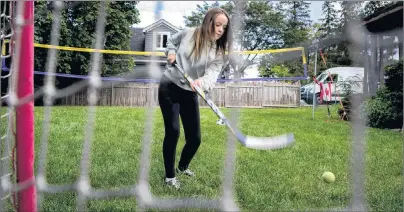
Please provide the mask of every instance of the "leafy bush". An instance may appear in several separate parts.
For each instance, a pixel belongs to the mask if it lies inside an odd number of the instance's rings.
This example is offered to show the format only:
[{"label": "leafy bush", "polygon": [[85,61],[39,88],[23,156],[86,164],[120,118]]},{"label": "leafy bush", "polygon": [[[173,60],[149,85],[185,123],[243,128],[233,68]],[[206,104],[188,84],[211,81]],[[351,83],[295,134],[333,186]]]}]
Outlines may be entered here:
[{"label": "leafy bush", "polygon": [[395,92],[403,92],[403,60],[400,60],[400,61],[394,64],[385,67],[385,75],[387,78],[385,81],[385,87],[389,89],[390,91]]},{"label": "leafy bush", "polygon": [[387,66],[386,65],[385,74],[387,78],[385,82],[385,87],[378,89],[375,97],[369,100],[366,104],[365,111],[367,114],[367,122],[370,127],[381,128],[402,128],[403,120],[403,60],[398,61],[400,62]]},{"label": "leafy bush", "polygon": [[[367,125],[370,127],[386,129],[402,128],[403,122],[403,60],[385,67],[385,74],[386,78],[385,82],[385,86],[377,90],[376,94],[374,97],[365,100],[364,95],[353,93],[350,87],[351,83],[349,81],[344,89],[346,93],[345,97],[342,101],[343,107],[339,108],[338,113],[341,119],[349,121],[357,114],[360,119],[365,112],[367,115]],[[360,97],[360,102],[363,102],[359,108],[352,108],[351,102],[353,97]]]},{"label": "leafy bush", "polygon": [[385,87],[378,90],[375,98],[369,100],[366,104],[365,111],[367,115],[367,122],[368,126],[378,128],[386,128],[390,129],[397,128],[402,128],[403,119],[402,108],[403,110],[402,92],[392,92],[386,87]]}]

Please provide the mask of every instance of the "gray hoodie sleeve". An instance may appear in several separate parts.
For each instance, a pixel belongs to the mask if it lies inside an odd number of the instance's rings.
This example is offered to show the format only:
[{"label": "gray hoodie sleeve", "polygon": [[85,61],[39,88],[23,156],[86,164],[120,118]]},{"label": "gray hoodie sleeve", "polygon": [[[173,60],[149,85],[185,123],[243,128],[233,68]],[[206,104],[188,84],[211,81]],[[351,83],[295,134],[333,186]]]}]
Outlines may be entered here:
[{"label": "gray hoodie sleeve", "polygon": [[182,39],[186,34],[188,30],[187,28],[184,29],[174,34],[167,39],[167,46],[165,51],[165,55],[168,56],[168,54],[176,54],[176,52],[178,48],[179,44],[180,44]]},{"label": "gray hoodie sleeve", "polygon": [[216,56],[216,57],[212,62],[207,68],[205,71],[205,74],[200,79],[202,83],[201,84],[202,88],[207,91],[210,92],[213,88],[214,87],[221,70],[224,64],[224,58],[222,54],[220,54]]}]

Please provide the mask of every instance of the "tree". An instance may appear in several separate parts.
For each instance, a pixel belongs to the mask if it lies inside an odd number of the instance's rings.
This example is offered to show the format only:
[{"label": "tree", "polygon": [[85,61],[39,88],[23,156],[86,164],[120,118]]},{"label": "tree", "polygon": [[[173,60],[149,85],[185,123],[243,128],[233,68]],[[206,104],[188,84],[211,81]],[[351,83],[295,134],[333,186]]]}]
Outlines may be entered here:
[{"label": "tree", "polygon": [[[95,40],[95,31],[96,23],[98,18],[100,2],[82,2],[78,4],[76,2],[69,1],[65,2],[67,7],[62,11],[61,19],[60,46],[69,46],[85,48],[93,48]],[[108,3],[106,20],[104,49],[119,50],[130,50],[130,42],[132,34],[130,26],[139,22],[139,12],[136,8],[137,2],[127,2],[117,1]],[[57,72],[63,73],[80,74],[80,75],[87,74],[90,70],[90,63],[91,53],[84,52],[64,51],[59,51],[57,67]],[[39,1],[35,3],[35,42],[46,44],[50,44],[50,35],[52,28],[52,2],[43,2]],[[134,64],[133,57],[121,55],[103,54],[103,58],[101,66],[101,76],[108,76],[133,70]],[[47,58],[47,49],[35,48],[35,70],[44,71]]]},{"label": "tree", "polygon": [[322,39],[326,37],[327,36],[331,36],[336,34],[336,32],[338,25],[338,12],[335,8],[335,2],[325,1],[324,2],[322,6],[322,15],[323,17],[319,19],[321,23],[320,34],[320,38]]},{"label": "tree", "polygon": [[[248,51],[278,48],[280,47],[280,41],[281,25],[283,18],[281,14],[274,9],[274,4],[269,1],[254,1],[248,2],[231,1],[219,6],[224,9],[229,13],[232,23],[240,26],[239,30],[234,30],[235,43],[239,50],[243,51],[248,50]],[[186,27],[196,27],[200,25],[207,10],[214,7],[218,7],[218,3],[216,2],[210,5],[205,2],[202,6],[198,5],[196,10],[189,16],[184,16]],[[248,66],[252,64],[257,56],[257,54],[250,54],[241,59],[241,54],[231,60],[233,67],[237,66],[237,71],[239,71],[242,77],[244,75],[244,71]],[[234,8],[240,8],[237,10]]]},{"label": "tree", "polygon": [[260,66],[259,68],[259,72],[261,77],[290,77],[291,75],[289,72],[288,68],[286,67],[282,64],[276,64],[278,65],[273,65],[270,70],[270,72],[268,72],[268,68],[267,70],[264,66]]},{"label": "tree", "polygon": [[364,3],[363,11],[362,9],[361,13],[361,17],[365,17],[370,15],[372,14],[379,9],[389,4],[391,4],[392,1],[368,1]]},{"label": "tree", "polygon": [[[310,31],[311,31],[309,10],[310,2],[298,1],[285,1],[276,5],[277,10],[279,11],[282,18],[282,22],[280,22],[280,34],[279,39],[283,45],[279,45],[280,48],[290,48],[297,47],[306,42],[309,41]],[[293,51],[291,52],[279,53],[262,57],[260,61],[260,76],[274,76],[275,72],[271,70],[273,66],[276,67],[281,63],[288,70],[289,76],[304,76],[304,70],[301,51]]]},{"label": "tree", "polygon": [[[350,2],[352,1],[343,1],[339,2],[341,8],[340,13],[341,18],[339,20],[338,26],[337,30],[343,33],[346,33],[348,23],[354,23],[354,21],[359,21],[361,16],[357,16],[359,15],[361,10],[362,2],[358,1]],[[337,45],[337,49],[338,55],[334,58],[336,59],[335,63],[341,65],[346,66],[357,65],[361,65],[359,64],[353,64],[353,61],[359,61],[357,60],[352,60],[352,58],[356,55],[350,55],[349,50],[349,49],[352,44],[350,44],[346,41],[342,42],[341,42]],[[362,35],[355,35],[358,36],[364,36]]]},{"label": "tree", "polygon": [[282,37],[284,44],[283,48],[294,47],[308,40],[309,29],[310,23],[310,12],[309,8],[311,3],[303,1],[281,1],[278,6],[278,8],[283,14],[286,18],[283,28],[283,33]]},{"label": "tree", "polygon": [[[329,62],[326,54],[324,59],[327,62],[325,63],[324,62],[320,54],[321,53],[318,49],[314,49],[314,50],[308,52],[307,57],[307,66],[308,76],[314,76],[315,60],[315,55],[317,50],[317,57],[316,74],[318,75],[321,71],[325,69],[326,65],[325,64],[329,64]],[[315,23],[310,27],[311,29],[308,38],[308,40],[315,44],[315,45],[319,43],[319,38],[321,37],[322,29],[322,24],[320,23]],[[307,83],[311,82],[311,78],[310,80],[302,81],[301,82],[302,85],[306,83]],[[326,53],[323,50],[322,53]]]},{"label": "tree", "polygon": [[323,62],[323,58],[319,55],[317,63],[318,67],[318,73],[332,67],[338,66],[337,62],[338,60],[339,54],[337,50],[337,45],[333,45],[323,46],[321,40],[331,36],[335,36],[339,33],[338,28],[338,24],[340,20],[338,18],[338,12],[335,6],[335,2],[325,1],[322,6],[322,17],[318,20],[320,20],[320,24],[319,33],[316,37],[313,37],[313,40],[318,40],[319,54],[320,50],[326,60],[326,63]]},{"label": "tree", "polygon": [[203,20],[204,16],[209,9],[216,7],[220,7],[219,1],[218,3],[217,1],[209,5],[207,2],[202,3],[204,4],[202,5],[197,5],[196,11],[192,11],[191,15],[187,16],[183,16],[185,25],[188,27],[196,27],[201,25]]}]

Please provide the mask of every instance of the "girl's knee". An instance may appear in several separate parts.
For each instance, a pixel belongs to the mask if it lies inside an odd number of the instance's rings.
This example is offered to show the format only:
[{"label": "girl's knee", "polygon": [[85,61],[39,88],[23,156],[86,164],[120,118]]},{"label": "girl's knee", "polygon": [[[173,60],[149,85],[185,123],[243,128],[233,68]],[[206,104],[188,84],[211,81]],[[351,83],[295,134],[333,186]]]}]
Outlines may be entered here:
[{"label": "girl's knee", "polygon": [[198,146],[199,147],[201,143],[201,136],[199,135],[195,135],[194,139],[193,137],[193,143],[196,145],[194,146]]},{"label": "girl's knee", "polygon": [[176,140],[176,141],[178,140],[180,135],[180,131],[179,127],[172,127],[168,129],[166,129],[165,135],[166,133],[166,137],[167,137],[171,140]]}]

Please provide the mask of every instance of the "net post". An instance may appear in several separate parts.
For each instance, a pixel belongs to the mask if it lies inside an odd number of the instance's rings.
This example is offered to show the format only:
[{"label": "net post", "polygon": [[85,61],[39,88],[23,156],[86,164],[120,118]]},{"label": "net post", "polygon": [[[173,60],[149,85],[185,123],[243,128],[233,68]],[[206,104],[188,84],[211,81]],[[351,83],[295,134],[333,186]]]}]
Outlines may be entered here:
[{"label": "net post", "polygon": [[[34,101],[32,100],[24,104],[16,107],[16,135],[17,157],[17,179],[20,184],[34,179],[34,160],[35,156],[34,149]],[[24,24],[21,29],[21,51],[19,63],[19,76],[17,80],[17,94],[19,99],[33,94],[34,90],[33,80],[34,60],[34,1],[26,1],[24,4]],[[36,211],[36,192],[35,183],[18,192],[18,211]]]}]

